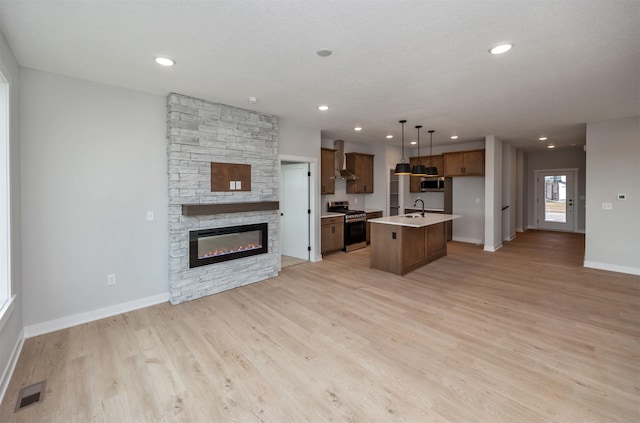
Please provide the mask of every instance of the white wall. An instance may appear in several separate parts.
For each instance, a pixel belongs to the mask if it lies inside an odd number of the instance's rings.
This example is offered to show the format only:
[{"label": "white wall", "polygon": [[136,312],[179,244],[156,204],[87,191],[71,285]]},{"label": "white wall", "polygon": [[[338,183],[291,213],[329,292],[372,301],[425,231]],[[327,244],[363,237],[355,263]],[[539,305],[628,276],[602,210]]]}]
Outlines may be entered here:
[{"label": "white wall", "polygon": [[[168,203],[166,119],[165,98],[22,68],[21,76],[22,202],[24,325],[29,326],[145,298],[166,295],[168,288]],[[107,286],[107,274],[117,274],[117,285]],[[155,220],[147,222],[146,211],[155,212]]]},{"label": "white wall", "polygon": [[516,166],[517,168],[516,150],[511,144],[503,144],[502,177],[502,207],[510,206],[502,212],[502,237],[503,241],[508,241],[515,238],[516,226],[516,202],[517,173]]},{"label": "white wall", "polygon": [[518,149],[516,152],[516,210],[516,230],[521,232],[527,229],[525,222],[528,222],[528,211],[527,190],[526,191],[527,183],[527,166],[528,154]]},{"label": "white wall", "polygon": [[320,158],[321,138],[320,130],[299,125],[287,118],[278,118],[278,124],[279,132],[278,136],[279,146],[279,154],[292,156],[311,157]]},{"label": "white wall", "polygon": [[[587,200],[586,209],[585,266],[640,275],[640,117],[635,117],[587,124],[586,192]],[[603,210],[602,203],[612,203],[612,210]],[[627,199],[623,201],[616,199],[619,193],[626,194]]]},{"label": "white wall", "polygon": [[10,211],[10,219],[11,243],[10,247],[11,261],[11,293],[16,296],[13,302],[12,310],[3,316],[0,326],[0,402],[4,395],[22,343],[23,316],[23,296],[20,251],[21,247],[20,206],[21,201],[20,190],[20,147],[19,124],[19,68],[10,48],[0,33],[0,71],[9,83],[9,139],[10,147],[9,152],[10,182],[9,193],[11,206]]},{"label": "white wall", "polygon": [[503,161],[502,146],[502,140],[494,135],[490,135],[486,137],[485,163],[485,241],[484,250],[494,252],[502,246],[502,182],[502,165]]},{"label": "white wall", "polygon": [[536,188],[535,173],[536,170],[556,169],[565,169],[574,168],[578,169],[578,198],[574,200],[574,212],[578,214],[578,219],[576,232],[583,232],[585,228],[585,200],[586,180],[585,176],[586,168],[586,156],[582,148],[578,149],[537,152],[528,153],[527,159],[528,177],[527,193],[528,211],[528,227],[537,227],[535,220],[535,192]]}]

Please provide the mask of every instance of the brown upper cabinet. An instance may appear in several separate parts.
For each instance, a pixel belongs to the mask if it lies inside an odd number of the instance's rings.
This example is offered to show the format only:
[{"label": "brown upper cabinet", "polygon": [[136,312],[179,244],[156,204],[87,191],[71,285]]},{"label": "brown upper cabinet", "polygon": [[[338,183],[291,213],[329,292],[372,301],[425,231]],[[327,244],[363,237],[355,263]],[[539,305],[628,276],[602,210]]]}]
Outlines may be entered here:
[{"label": "brown upper cabinet", "polygon": [[346,169],[357,176],[355,180],[347,180],[347,193],[355,194],[362,193],[373,193],[373,183],[374,155],[359,153],[346,153]]},{"label": "brown upper cabinet", "polygon": [[[437,168],[438,174],[432,177],[438,177],[443,176],[443,155],[431,155],[431,164]],[[420,185],[420,179],[424,177],[416,176],[410,176],[410,192],[421,192]],[[419,156],[421,164],[425,166],[429,166],[429,156]],[[409,162],[412,169],[418,162],[418,157],[409,157]]]},{"label": "brown upper cabinet", "polygon": [[484,168],[485,150],[472,150],[470,151],[465,151],[449,153],[444,153],[444,176],[450,177],[457,176],[480,176],[484,175]]},{"label": "brown upper cabinet", "polygon": [[335,194],[335,160],[336,150],[333,149],[321,148],[321,195],[330,194]]}]

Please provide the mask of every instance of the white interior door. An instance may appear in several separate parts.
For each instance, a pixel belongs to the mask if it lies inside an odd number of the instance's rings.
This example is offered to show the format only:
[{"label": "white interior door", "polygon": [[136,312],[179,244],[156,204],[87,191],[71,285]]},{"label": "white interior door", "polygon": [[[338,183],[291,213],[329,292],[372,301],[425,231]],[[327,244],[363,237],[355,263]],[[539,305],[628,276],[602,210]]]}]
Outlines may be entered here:
[{"label": "white interior door", "polygon": [[574,231],[575,225],[575,210],[574,205],[576,198],[576,193],[575,189],[577,185],[576,180],[577,176],[575,170],[547,170],[543,171],[536,171],[536,216],[538,229],[565,231]]},{"label": "white interior door", "polygon": [[309,203],[309,165],[306,163],[297,163],[295,164],[283,164],[281,167],[282,187],[280,209],[281,207],[281,254],[302,259],[309,260],[309,252],[308,247],[310,246],[309,233],[310,228]]}]

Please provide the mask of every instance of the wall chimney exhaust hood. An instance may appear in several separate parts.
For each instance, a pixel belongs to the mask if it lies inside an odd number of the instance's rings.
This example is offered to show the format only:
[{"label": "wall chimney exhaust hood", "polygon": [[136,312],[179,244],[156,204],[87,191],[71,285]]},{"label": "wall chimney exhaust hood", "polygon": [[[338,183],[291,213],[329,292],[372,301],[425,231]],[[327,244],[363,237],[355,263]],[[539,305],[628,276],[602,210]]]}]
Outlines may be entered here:
[{"label": "wall chimney exhaust hood", "polygon": [[336,150],[335,161],[335,179],[356,180],[356,175],[346,170],[346,158],[344,152],[344,140],[334,140],[334,149]]}]

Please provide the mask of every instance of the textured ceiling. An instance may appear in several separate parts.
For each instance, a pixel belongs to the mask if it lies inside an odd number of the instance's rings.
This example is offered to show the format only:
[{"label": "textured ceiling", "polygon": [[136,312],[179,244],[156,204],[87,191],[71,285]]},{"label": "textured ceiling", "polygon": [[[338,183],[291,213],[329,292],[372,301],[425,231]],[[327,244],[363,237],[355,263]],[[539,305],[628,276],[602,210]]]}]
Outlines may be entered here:
[{"label": "textured ceiling", "polygon": [[[173,92],[274,114],[305,126],[321,129],[323,138],[400,145],[400,119],[408,119],[406,141],[415,138],[415,124],[424,124],[422,140],[428,137],[426,130],[435,128],[434,145],[450,143],[449,135],[459,135],[459,142],[477,141],[492,133],[529,152],[546,147],[536,139],[543,134],[561,148],[580,147],[585,141],[585,123],[640,114],[640,1],[526,1],[326,0],[116,1],[0,0],[0,28],[21,66],[161,95]],[[499,56],[490,55],[487,49],[506,39],[516,44],[509,53]],[[162,68],[152,61],[156,55],[165,55],[178,61],[174,68]],[[324,59],[315,54],[320,48],[330,48],[334,54]],[[316,110],[321,103],[332,107],[326,113]],[[250,96],[259,97],[256,104],[247,103]],[[353,131],[355,125],[365,128],[359,134]],[[396,136],[391,142],[385,138],[388,133]]]}]

